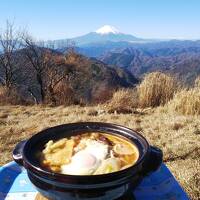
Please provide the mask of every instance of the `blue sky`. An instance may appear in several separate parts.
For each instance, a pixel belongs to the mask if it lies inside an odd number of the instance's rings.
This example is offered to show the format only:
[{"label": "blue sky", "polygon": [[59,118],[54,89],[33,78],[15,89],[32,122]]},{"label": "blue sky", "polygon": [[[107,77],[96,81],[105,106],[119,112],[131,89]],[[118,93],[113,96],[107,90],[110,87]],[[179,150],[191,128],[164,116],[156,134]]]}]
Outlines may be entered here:
[{"label": "blue sky", "polygon": [[171,38],[184,39],[200,39],[200,0],[0,0],[0,28],[2,28],[5,24],[6,19],[14,21],[16,26],[25,27],[38,39],[57,39],[74,37],[80,35],[93,31],[106,24],[114,26],[124,33],[129,33],[142,38],[160,38],[167,39]]}]

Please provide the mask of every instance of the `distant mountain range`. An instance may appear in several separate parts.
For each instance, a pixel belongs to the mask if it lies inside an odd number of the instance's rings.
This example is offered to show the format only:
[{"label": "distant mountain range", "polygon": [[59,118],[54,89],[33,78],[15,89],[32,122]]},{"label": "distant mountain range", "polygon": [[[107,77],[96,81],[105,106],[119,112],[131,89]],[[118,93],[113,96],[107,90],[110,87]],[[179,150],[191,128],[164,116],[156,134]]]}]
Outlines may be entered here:
[{"label": "distant mountain range", "polygon": [[149,72],[156,71],[162,71],[174,74],[184,82],[188,84],[192,84],[196,77],[200,75],[200,40],[193,41],[191,40],[160,40],[144,39],[128,34],[122,33],[115,28],[107,25],[95,31],[79,37],[63,40],[58,40],[54,41],[59,48],[57,50],[64,53],[68,50],[67,41],[74,41],[76,44],[76,49],[79,53],[84,55],[88,57],[94,57],[102,61],[107,64],[120,67],[129,71],[134,75],[139,78],[144,74]]},{"label": "distant mountain range", "polygon": [[[54,43],[57,48],[61,48],[66,47],[70,40],[71,41],[75,42],[76,46],[81,47],[87,47],[91,45],[91,46],[95,44],[104,44],[108,42],[126,42],[131,43],[136,42],[138,43],[149,42],[153,40],[149,40],[136,37],[130,34],[121,33],[121,32],[116,29],[117,28],[107,25],[105,25],[97,30],[81,36],[72,38],[57,40],[55,40],[53,41]],[[52,42],[52,41],[48,41],[48,42]]]},{"label": "distant mountain range", "polygon": [[53,42],[56,49],[62,52],[64,52],[67,50],[68,46],[71,42],[74,42],[76,47],[77,51],[82,54],[89,57],[95,57],[97,58],[103,55],[112,51],[121,51],[122,49],[131,47],[132,48],[150,49],[173,48],[181,48],[196,47],[200,47],[200,40],[193,41],[191,40],[172,40],[150,39],[145,39],[138,37],[136,37],[130,34],[126,34],[121,32],[114,27],[106,25],[97,30],[81,36],[72,38],[58,40],[50,41],[45,42],[50,44]]},{"label": "distant mountain range", "polygon": [[77,52],[92,59],[90,60],[98,60],[114,68],[119,67],[135,76],[139,79],[146,73],[154,71],[161,71],[170,73],[175,75],[187,84],[192,84],[195,78],[200,75],[200,40],[193,41],[191,40],[160,40],[144,39],[128,34],[121,33],[119,30],[111,26],[106,25],[93,32],[91,32],[85,35],[69,39],[65,39],[52,41],[47,41],[46,44],[54,43],[54,47],[58,52],[63,53],[67,52],[69,43],[73,41],[75,42]]},{"label": "distant mountain range", "polygon": [[137,77],[140,77],[146,73],[156,71],[160,71],[170,73],[174,75],[187,84],[192,84],[196,78],[200,75],[200,47],[189,47],[185,48],[175,47],[169,48],[157,48],[159,49],[153,48],[125,48],[120,51],[112,52],[106,54],[99,59],[110,65],[118,66],[129,71]]}]

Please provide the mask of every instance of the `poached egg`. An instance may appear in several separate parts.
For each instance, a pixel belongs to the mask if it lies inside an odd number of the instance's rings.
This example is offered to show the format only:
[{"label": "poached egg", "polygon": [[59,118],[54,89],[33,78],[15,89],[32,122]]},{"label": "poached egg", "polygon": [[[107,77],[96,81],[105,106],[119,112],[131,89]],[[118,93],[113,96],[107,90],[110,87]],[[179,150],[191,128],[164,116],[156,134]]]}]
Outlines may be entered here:
[{"label": "poached egg", "polygon": [[84,141],[86,146],[83,150],[81,150],[74,154],[74,155],[72,158],[70,163],[66,165],[61,166],[62,173],[66,174],[75,175],[90,175],[95,172],[97,168],[101,165],[102,162],[106,157],[108,153],[108,145],[105,144],[101,142],[94,140],[89,139]]}]

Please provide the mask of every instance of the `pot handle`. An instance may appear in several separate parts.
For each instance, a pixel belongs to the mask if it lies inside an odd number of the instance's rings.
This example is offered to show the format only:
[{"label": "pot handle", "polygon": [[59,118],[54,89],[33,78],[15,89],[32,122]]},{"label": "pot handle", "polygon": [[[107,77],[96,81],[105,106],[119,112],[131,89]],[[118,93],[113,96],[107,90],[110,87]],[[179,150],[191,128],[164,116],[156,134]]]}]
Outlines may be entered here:
[{"label": "pot handle", "polygon": [[23,149],[25,145],[25,144],[27,141],[28,140],[24,140],[20,142],[15,146],[15,147],[13,151],[13,158],[15,162],[21,166],[23,166]]},{"label": "pot handle", "polygon": [[157,170],[161,165],[163,160],[163,155],[162,151],[158,148],[153,146],[150,146],[150,150],[149,157],[146,164],[145,169],[145,174],[148,174],[152,172]]}]

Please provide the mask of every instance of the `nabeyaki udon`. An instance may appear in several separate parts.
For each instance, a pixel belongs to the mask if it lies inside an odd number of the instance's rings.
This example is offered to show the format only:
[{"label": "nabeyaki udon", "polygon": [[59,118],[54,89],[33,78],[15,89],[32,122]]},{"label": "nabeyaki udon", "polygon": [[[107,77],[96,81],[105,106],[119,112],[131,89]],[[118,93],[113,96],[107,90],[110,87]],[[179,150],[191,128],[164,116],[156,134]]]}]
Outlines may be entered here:
[{"label": "nabeyaki udon", "polygon": [[125,169],[135,164],[139,156],[139,152],[137,148],[134,144],[123,138],[118,136],[102,133],[85,133],[79,135],[68,138],[63,138],[59,140],[55,141],[51,140],[45,145],[44,149],[41,153],[40,160],[43,167],[54,172],[71,175],[92,175],[105,174],[114,172]]}]

